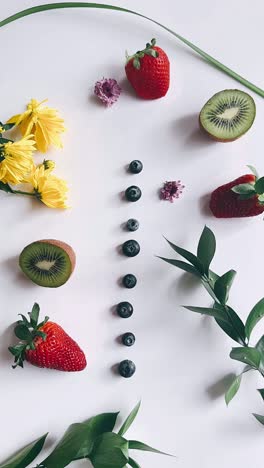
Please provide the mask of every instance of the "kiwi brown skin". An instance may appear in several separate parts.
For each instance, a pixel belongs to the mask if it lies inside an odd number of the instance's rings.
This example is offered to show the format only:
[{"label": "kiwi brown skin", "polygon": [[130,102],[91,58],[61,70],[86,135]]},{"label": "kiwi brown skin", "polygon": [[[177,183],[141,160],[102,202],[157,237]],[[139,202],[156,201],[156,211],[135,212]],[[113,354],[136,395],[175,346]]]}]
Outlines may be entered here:
[{"label": "kiwi brown skin", "polygon": [[199,114],[199,125],[201,130],[213,140],[217,142],[228,143],[228,142],[232,142],[240,138],[245,134],[243,133],[235,138],[227,139],[222,139],[218,138],[207,131],[203,125],[201,123],[201,114]]},{"label": "kiwi brown skin", "polygon": [[75,268],[76,264],[76,256],[74,251],[71,246],[66,243],[65,242],[53,239],[43,239],[35,242],[46,243],[57,246],[58,247],[65,251],[69,257],[71,265],[71,274],[72,274]]}]

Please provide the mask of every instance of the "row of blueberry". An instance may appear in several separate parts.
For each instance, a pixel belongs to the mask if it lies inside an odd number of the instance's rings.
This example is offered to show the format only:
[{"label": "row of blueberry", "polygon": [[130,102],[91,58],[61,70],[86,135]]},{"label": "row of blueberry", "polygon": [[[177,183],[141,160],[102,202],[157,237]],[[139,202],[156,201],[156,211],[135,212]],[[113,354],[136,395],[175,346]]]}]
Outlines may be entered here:
[{"label": "row of blueberry", "polygon": [[[133,257],[139,254],[140,250],[140,244],[135,240],[128,240],[122,245],[122,253],[128,257]],[[133,361],[125,359],[119,365],[119,371],[120,375],[126,378],[132,377],[136,370],[136,367]],[[125,197],[127,201],[134,202],[138,201],[141,197],[142,193],[139,187],[133,185],[127,188],[125,192]],[[117,305],[117,314],[122,318],[129,318],[133,313],[133,306],[128,302],[122,302]],[[137,283],[137,278],[132,274],[128,274],[123,277],[122,283],[124,287],[131,289],[135,287]],[[136,339],[135,336],[132,332],[127,332],[122,335],[122,342],[124,345],[129,347],[134,345]],[[142,162],[138,160],[133,160],[129,166],[129,171],[134,174],[139,174],[143,168]],[[134,233],[139,227],[139,222],[135,219],[129,219],[126,224],[127,230]]]}]

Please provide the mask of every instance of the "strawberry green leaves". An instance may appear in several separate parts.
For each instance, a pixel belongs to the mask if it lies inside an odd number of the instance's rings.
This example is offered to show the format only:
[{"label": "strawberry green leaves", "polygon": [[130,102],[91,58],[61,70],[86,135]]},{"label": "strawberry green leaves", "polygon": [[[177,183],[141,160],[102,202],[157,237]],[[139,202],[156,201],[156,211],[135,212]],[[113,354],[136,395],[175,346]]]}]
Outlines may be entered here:
[{"label": "strawberry green leaves", "polygon": [[251,311],[247,319],[245,327],[246,331],[247,338],[250,339],[251,334],[254,328],[257,324],[264,316],[264,298],[262,298],[254,307]]},{"label": "strawberry green leaves", "polygon": [[32,463],[34,459],[38,456],[42,449],[46,440],[47,434],[46,434],[41,437],[28,445],[7,460],[2,464],[1,463],[0,468],[25,468]]},{"label": "strawberry green leaves", "polygon": [[203,267],[203,273],[204,273],[208,276],[209,272],[209,268],[212,260],[214,256],[216,248],[216,242],[215,237],[212,231],[206,226],[205,227],[199,241],[197,251],[197,256]]}]

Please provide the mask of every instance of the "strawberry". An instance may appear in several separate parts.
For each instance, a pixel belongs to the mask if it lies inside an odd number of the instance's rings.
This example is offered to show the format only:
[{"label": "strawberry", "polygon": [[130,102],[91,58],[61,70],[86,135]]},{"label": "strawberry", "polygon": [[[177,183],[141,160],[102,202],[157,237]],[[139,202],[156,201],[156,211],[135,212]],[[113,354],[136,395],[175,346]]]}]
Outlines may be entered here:
[{"label": "strawberry", "polygon": [[156,99],[165,96],[169,88],[170,80],[170,62],[165,52],[160,48],[156,46],[156,40],[152,38],[151,43],[147,43],[145,49],[131,56],[127,56],[127,62],[125,68],[127,78],[139,97],[143,99]]},{"label": "strawberry", "polygon": [[264,177],[259,178],[255,169],[251,166],[249,166],[252,170],[253,174],[247,174],[240,177],[229,183],[219,187],[211,195],[210,204],[210,208],[214,216],[218,218],[249,217],[258,215],[264,212]]},{"label": "strawberry", "polygon": [[45,317],[44,322],[38,323],[39,315],[39,305],[35,303],[29,315],[29,321],[25,316],[21,314],[22,320],[18,321],[14,331],[16,336],[21,340],[19,344],[13,347],[8,347],[15,360],[14,368],[18,366],[23,367],[24,360],[36,366],[46,368],[55,369],[68,372],[81,371],[86,367],[86,359],[84,353],[77,344],[58,324],[49,321],[49,317]]}]

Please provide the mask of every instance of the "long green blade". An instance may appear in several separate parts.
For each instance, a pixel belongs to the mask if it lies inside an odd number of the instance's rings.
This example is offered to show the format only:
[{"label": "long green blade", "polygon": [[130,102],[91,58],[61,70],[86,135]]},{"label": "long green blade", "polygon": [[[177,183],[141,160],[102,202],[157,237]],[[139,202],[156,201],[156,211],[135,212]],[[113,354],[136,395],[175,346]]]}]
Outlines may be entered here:
[{"label": "long green blade", "polygon": [[91,8],[113,10],[132,14],[145,19],[159,26],[174,36],[204,58],[209,63],[233,78],[246,87],[262,97],[264,97],[264,90],[258,87],[232,70],[210,55],[182,36],[155,20],[135,11],[128,9],[111,5],[105,4],[85,2],[59,2],[61,3],[45,4],[33,7],[23,10],[1,21],[0,22],[0,27],[4,26],[23,17],[40,12],[50,10],[70,8]]}]

